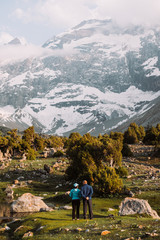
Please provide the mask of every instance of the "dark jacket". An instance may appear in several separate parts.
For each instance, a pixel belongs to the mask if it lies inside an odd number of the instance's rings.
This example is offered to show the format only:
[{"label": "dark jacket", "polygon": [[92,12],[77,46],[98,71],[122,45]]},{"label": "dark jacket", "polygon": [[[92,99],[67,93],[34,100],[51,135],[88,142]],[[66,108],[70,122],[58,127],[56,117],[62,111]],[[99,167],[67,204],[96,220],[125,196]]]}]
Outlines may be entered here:
[{"label": "dark jacket", "polygon": [[91,198],[93,193],[93,189],[90,185],[86,184],[82,186],[81,190],[81,194],[83,198],[89,197],[90,200]]}]

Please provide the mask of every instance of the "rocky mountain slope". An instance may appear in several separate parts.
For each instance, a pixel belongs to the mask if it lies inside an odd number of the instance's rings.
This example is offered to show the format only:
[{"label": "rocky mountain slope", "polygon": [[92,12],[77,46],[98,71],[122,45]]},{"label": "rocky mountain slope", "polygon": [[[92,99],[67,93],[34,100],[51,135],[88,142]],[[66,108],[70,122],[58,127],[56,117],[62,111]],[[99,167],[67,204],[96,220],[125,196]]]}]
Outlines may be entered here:
[{"label": "rocky mountain slope", "polygon": [[[149,28],[141,26],[120,27],[109,19],[107,20],[93,20],[85,21],[67,32],[61,34],[47,41],[43,46],[44,54],[20,59],[0,62],[0,124],[4,126],[23,129],[31,125],[35,126],[36,130],[48,133],[66,135],[73,131],[78,131],[82,134],[89,132],[96,135],[100,133],[104,133],[114,129],[125,129],[130,121],[135,121],[143,125],[158,123],[160,118],[158,110],[160,95],[160,27]],[[17,39],[12,39],[8,45],[10,46],[21,44]]]}]

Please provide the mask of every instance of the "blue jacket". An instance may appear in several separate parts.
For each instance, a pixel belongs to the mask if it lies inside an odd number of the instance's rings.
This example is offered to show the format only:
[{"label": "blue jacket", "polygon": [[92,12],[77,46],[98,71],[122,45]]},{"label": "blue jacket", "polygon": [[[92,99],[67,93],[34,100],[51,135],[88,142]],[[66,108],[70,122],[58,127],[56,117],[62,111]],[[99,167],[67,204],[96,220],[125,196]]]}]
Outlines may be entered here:
[{"label": "blue jacket", "polygon": [[81,194],[83,198],[89,197],[90,200],[91,198],[93,193],[93,189],[90,185],[86,184],[82,186],[81,190]]},{"label": "blue jacket", "polygon": [[73,200],[80,200],[81,196],[81,191],[77,188],[75,188],[71,190],[69,195],[72,199]]}]

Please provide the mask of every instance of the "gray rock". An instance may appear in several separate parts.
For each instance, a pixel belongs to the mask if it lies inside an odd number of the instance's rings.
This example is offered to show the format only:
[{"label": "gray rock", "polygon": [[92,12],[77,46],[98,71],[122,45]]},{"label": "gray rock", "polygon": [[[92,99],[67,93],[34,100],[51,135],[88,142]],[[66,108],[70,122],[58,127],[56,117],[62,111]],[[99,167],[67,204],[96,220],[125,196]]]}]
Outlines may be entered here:
[{"label": "gray rock", "polygon": [[39,197],[35,196],[30,193],[26,193],[24,194],[11,204],[11,212],[39,212],[41,208],[42,209],[47,209],[50,211],[50,209],[41,199],[41,197]]},{"label": "gray rock", "polygon": [[119,209],[120,207],[119,214],[121,215],[125,215],[142,214],[146,214],[152,216],[154,218],[158,218],[159,220],[159,217],[156,211],[153,210],[149,204],[148,201],[142,199],[132,198],[125,198],[121,203]]}]

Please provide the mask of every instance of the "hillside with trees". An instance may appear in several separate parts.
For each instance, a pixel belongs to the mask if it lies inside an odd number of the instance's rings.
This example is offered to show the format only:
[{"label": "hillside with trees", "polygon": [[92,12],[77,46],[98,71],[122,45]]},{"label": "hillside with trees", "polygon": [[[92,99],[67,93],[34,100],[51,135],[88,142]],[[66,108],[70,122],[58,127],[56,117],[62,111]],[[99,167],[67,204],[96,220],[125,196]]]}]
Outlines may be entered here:
[{"label": "hillside with trees", "polygon": [[7,154],[12,158],[20,159],[24,157],[29,160],[35,160],[38,156],[41,157],[46,150],[53,149],[54,154],[51,154],[55,157],[65,156],[69,160],[69,165],[66,170],[65,175],[67,180],[82,181],[82,179],[87,179],[89,183],[93,185],[95,189],[99,194],[104,195],[111,193],[120,193],[123,189],[122,177],[127,176],[127,171],[122,165],[122,157],[128,157],[132,156],[132,152],[128,144],[136,144],[140,143],[152,145],[155,147],[155,154],[159,154],[160,138],[160,123],[155,127],[149,126],[145,129],[144,127],[136,125],[135,123],[131,123],[127,130],[123,133],[117,132],[112,132],[109,134],[99,135],[98,137],[92,136],[88,133],[82,136],[78,133],[71,133],[69,137],[52,136],[46,135],[41,135],[35,132],[33,125],[27,129],[22,133],[18,133],[18,129],[13,129],[3,134],[1,131],[0,140],[0,149],[3,155]]}]

